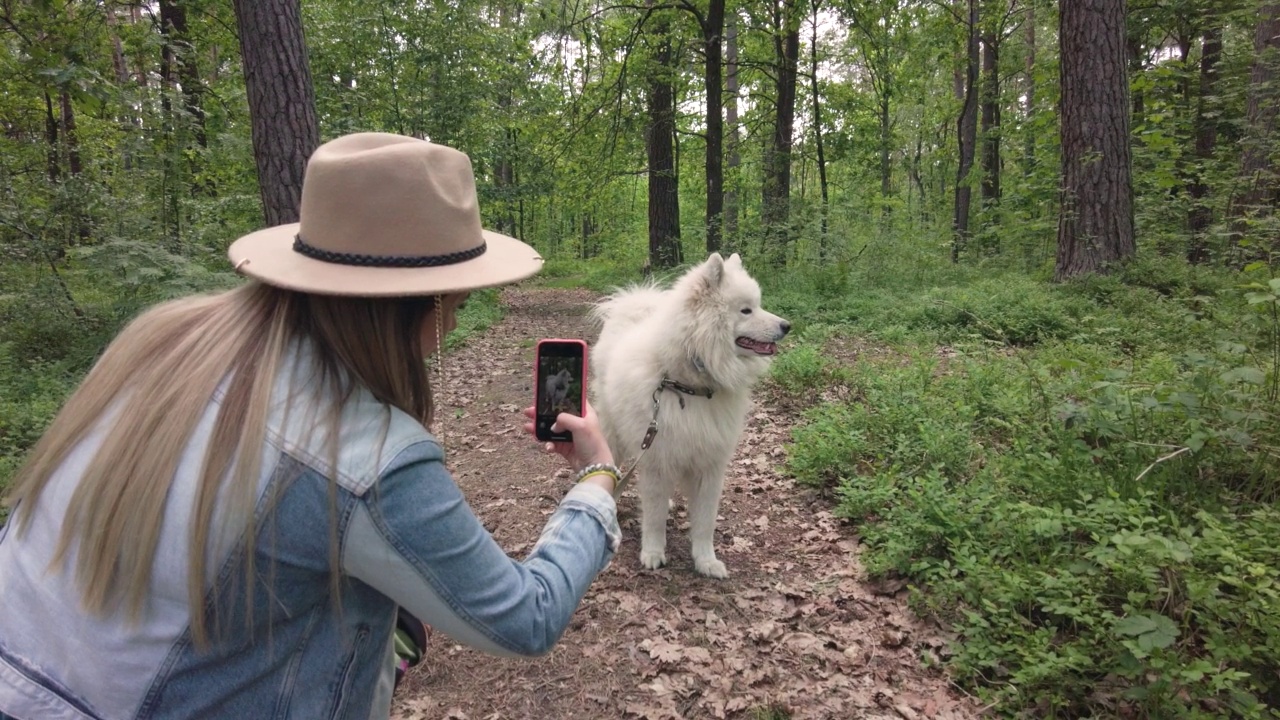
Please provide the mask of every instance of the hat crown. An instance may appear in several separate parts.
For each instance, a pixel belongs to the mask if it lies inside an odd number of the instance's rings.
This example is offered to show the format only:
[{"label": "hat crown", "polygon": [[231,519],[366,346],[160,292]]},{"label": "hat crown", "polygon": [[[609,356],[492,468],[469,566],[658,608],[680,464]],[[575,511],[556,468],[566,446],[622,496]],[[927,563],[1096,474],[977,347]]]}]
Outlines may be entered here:
[{"label": "hat crown", "polygon": [[228,258],[238,273],[278,287],[317,294],[371,297],[434,295],[500,286],[533,276],[541,268],[542,258],[533,247],[516,238],[482,228],[472,161],[458,150],[419,139],[387,133],[358,133],[333,139],[316,149],[307,163],[298,221],[264,228],[238,238],[227,249]]},{"label": "hat crown", "polygon": [[382,257],[431,257],[475,250],[485,243],[471,162],[466,153],[416,138],[384,133],[360,133],[336,139],[318,147],[308,161],[300,206],[299,237],[308,245],[323,252]]}]

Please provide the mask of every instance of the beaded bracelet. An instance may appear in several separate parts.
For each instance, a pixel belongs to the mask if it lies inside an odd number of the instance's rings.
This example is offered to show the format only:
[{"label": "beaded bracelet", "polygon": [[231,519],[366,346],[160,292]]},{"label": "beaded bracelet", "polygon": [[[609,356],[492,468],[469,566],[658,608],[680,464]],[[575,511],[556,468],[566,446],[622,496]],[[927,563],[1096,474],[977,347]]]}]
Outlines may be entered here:
[{"label": "beaded bracelet", "polygon": [[620,476],[620,472],[617,467],[609,463],[595,463],[583,467],[576,475],[573,482],[577,484],[591,475],[598,474],[607,474],[613,477],[615,485],[619,482]]}]

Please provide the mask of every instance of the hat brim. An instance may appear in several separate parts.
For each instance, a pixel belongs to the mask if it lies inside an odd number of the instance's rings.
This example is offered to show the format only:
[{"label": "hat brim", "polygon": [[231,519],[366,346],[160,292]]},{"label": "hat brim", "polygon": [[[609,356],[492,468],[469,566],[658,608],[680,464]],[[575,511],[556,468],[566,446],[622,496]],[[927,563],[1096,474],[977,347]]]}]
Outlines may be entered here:
[{"label": "hat brim", "polygon": [[449,265],[416,268],[355,266],[317,260],[295,251],[292,246],[300,224],[293,223],[263,229],[237,239],[228,249],[229,259],[238,272],[270,285],[292,290],[317,294],[368,297],[414,296],[444,294],[506,285],[531,277],[541,269],[544,260],[531,246],[517,239],[483,229],[486,251],[476,258]]}]

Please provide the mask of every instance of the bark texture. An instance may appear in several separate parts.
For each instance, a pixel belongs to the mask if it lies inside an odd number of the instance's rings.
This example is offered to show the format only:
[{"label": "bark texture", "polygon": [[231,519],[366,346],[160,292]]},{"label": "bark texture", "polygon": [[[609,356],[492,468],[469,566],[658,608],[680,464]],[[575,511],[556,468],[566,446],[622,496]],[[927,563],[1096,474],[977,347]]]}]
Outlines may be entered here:
[{"label": "bark texture", "polygon": [[251,118],[251,133],[266,223],[273,226],[297,221],[301,191],[307,160],[318,144],[318,131],[313,88],[301,23],[300,0],[233,0],[240,36],[244,73]]},{"label": "bark texture", "polygon": [[1130,113],[1126,67],[1126,4],[1124,0],[1076,0],[1060,5],[1062,194],[1055,279],[1059,281],[1104,270],[1108,264],[1136,254],[1129,135]]}]

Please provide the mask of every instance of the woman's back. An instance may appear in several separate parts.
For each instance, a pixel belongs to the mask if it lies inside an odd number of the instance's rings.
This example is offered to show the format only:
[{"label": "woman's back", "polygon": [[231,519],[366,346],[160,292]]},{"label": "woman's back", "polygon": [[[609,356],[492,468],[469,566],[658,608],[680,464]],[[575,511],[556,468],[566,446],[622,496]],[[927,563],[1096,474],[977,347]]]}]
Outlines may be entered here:
[{"label": "woman's back", "polygon": [[[335,471],[324,423],[329,398],[313,394],[319,384],[306,345],[295,343],[277,375],[257,492],[256,515],[272,505],[272,521],[260,528],[255,553],[259,584],[252,605],[252,620],[246,615],[243,558],[230,556],[237,539],[215,532],[206,558],[207,601],[221,603],[217,627],[209,627],[215,638],[235,637],[218,656],[203,656],[192,643],[186,581],[189,568],[187,546],[201,464],[207,450],[225,383],[198,423],[165,499],[164,520],[145,604],[136,625],[120,611],[102,617],[82,611],[72,562],[48,572],[71,495],[115,418],[112,412],[71,454],[50,479],[21,537],[6,527],[0,537],[0,607],[0,676],[20,685],[91,689],[80,698],[66,693],[67,714],[56,712],[49,717],[160,717],[172,704],[189,717],[228,712],[211,706],[231,693],[261,709],[264,694],[273,700],[292,697],[291,678],[303,663],[331,663],[335,693],[318,693],[309,687],[306,699],[292,698],[286,717],[314,717],[338,700],[352,654],[360,645],[380,659],[389,637],[369,637],[372,624],[362,617],[372,611],[378,624],[395,606],[378,594],[343,588],[344,622],[336,623],[330,600],[331,525],[316,520],[326,516],[332,479],[345,495],[360,496],[404,448],[424,442],[428,453],[439,450],[419,423],[358,389],[345,405]],[[223,528],[221,507],[214,512],[213,528]],[[246,694],[246,678],[261,687]]]}]

